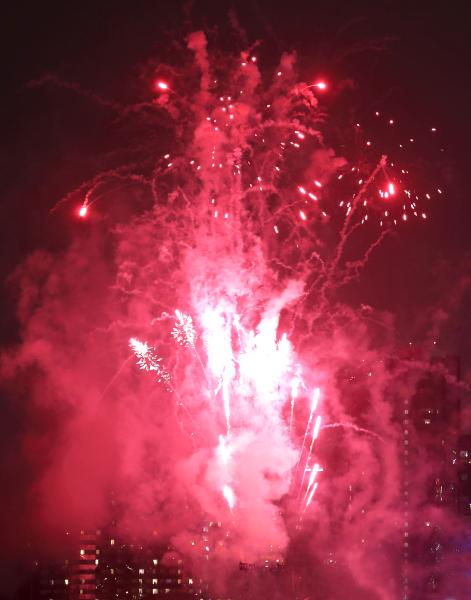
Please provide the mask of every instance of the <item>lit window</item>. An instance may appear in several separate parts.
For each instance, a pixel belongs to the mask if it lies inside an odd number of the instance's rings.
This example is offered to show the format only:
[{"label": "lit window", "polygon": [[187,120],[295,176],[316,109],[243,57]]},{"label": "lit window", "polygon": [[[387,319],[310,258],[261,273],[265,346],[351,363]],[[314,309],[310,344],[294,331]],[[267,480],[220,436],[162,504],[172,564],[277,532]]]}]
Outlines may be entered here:
[{"label": "lit window", "polygon": [[100,549],[96,549],[96,554],[99,555],[100,553]]},{"label": "lit window", "polygon": [[80,554],[82,557],[85,553],[85,550],[83,549],[80,550]]},{"label": "lit window", "polygon": [[114,568],[110,568],[110,573],[113,574],[114,574]]},{"label": "lit window", "polygon": [[139,591],[139,595],[143,595],[143,588],[139,588],[138,593]]},{"label": "lit window", "polygon": [[99,563],[99,559],[95,559],[95,565],[98,565]]},{"label": "lit window", "polygon": [[154,595],[158,594],[158,589],[154,588],[152,590],[152,594]]},{"label": "lit window", "polygon": [[189,584],[193,584],[193,579],[191,578],[189,578],[188,582]]},{"label": "lit window", "polygon": [[69,580],[67,579],[64,580],[66,586],[67,585],[69,584]]},{"label": "lit window", "polygon": [[158,584],[158,580],[157,578],[153,578],[152,580],[152,584],[154,585]]},{"label": "lit window", "polygon": [[54,585],[54,579],[51,579],[50,582],[51,585]]},{"label": "lit window", "polygon": [[139,569],[139,574],[142,575],[144,574],[144,569],[142,568]]},{"label": "lit window", "polygon": [[153,559],[153,563],[154,565],[158,565],[158,559]]},{"label": "lit window", "polygon": [[113,539],[110,540],[110,545],[114,545],[115,544],[115,540]]}]

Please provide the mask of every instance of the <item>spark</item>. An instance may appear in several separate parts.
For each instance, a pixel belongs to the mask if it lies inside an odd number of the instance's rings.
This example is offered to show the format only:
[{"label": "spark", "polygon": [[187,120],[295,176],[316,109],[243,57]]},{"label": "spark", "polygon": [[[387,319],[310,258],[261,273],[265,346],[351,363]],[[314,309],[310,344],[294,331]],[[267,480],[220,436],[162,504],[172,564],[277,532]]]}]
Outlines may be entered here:
[{"label": "spark", "polygon": [[301,456],[304,448],[305,442],[312,420],[314,413],[316,412],[320,396],[320,388],[315,388],[312,399],[311,404],[310,411],[305,431],[301,448],[300,454]]},{"label": "spark", "polygon": [[228,505],[230,510],[232,511],[235,505],[235,495],[233,489],[228,485],[224,485],[222,491],[224,497]]},{"label": "spark", "polygon": [[[360,146],[364,161],[347,165],[343,158],[325,165],[310,154],[318,131],[322,134],[321,116],[314,93],[299,93],[299,87],[282,89],[286,79],[271,81],[269,89],[253,91],[245,79],[259,71],[257,58],[246,53],[237,64],[237,92],[226,88],[203,72],[200,91],[187,98],[171,91],[167,81],[155,81],[155,91],[172,92],[160,100],[173,119],[178,115],[180,138],[166,155],[159,154],[156,171],[132,180],[155,194],[155,206],[146,214],[149,230],[156,219],[159,227],[148,248],[138,238],[128,251],[146,255],[149,265],[130,260],[122,278],[136,302],[132,312],[138,316],[136,330],[142,330],[141,314],[151,314],[161,304],[164,316],[153,319],[152,323],[172,319],[172,329],[146,333],[164,354],[172,378],[155,346],[134,337],[128,341],[139,367],[172,386],[176,407],[182,407],[178,394],[190,400],[192,411],[209,441],[201,440],[199,464],[207,461],[206,483],[220,504],[222,495],[230,510],[249,509],[250,495],[261,489],[256,481],[252,490],[245,489],[241,473],[258,461],[255,478],[277,470],[277,460],[283,454],[280,490],[287,493],[295,486],[300,512],[311,505],[323,470],[317,449],[324,440],[318,438],[326,415],[321,387],[307,387],[316,364],[326,363],[310,356],[305,339],[316,341],[313,311],[336,325],[335,307],[329,303],[334,291],[364,264],[382,236],[370,242],[362,256],[350,261],[349,241],[361,223],[371,222],[376,214],[380,226],[411,218],[412,211],[426,219],[420,205],[425,191],[420,189],[416,206],[406,172],[386,161],[373,156],[379,141],[369,136]],[[132,283],[134,267],[141,268],[146,284]],[[90,196],[79,191],[85,199],[78,216],[86,217]],[[191,315],[174,308],[175,299],[183,300]],[[306,87],[327,90],[327,82],[318,81]],[[265,432],[270,432],[266,448],[259,450]],[[360,137],[366,121],[353,130]],[[407,205],[397,201],[403,190]],[[192,109],[185,119],[185,100]],[[91,195],[97,187],[94,180],[88,190]],[[299,161],[299,171],[292,169],[293,161]],[[135,221],[136,236],[143,230]],[[200,71],[209,56],[197,64]],[[375,122],[387,126],[387,118]],[[140,309],[141,298],[149,303]],[[271,205],[270,193],[277,198]],[[279,497],[268,499],[274,505]],[[195,435],[192,421],[190,436]]]},{"label": "spark", "polygon": [[226,443],[226,440],[224,436],[220,434],[219,437],[219,441],[218,452],[222,462],[226,467],[228,464],[229,460],[231,456],[231,452],[229,448]]},{"label": "spark", "polygon": [[160,80],[156,82],[156,88],[162,91],[166,91],[169,90],[169,84],[164,81]]},{"label": "spark", "polygon": [[195,330],[191,316],[183,313],[177,309],[175,312],[177,319],[173,328],[171,334],[180,345],[194,348],[195,344],[196,336]]},{"label": "spark", "polygon": [[313,467],[311,471],[304,499],[306,503],[305,508],[308,507],[317,488],[318,482],[315,481],[317,477],[318,473],[323,471],[323,469],[320,465],[316,463]]},{"label": "spark", "polygon": [[293,422],[294,412],[295,403],[298,396],[299,389],[301,384],[301,380],[300,375],[298,370],[295,376],[291,379],[290,402],[290,423],[289,427],[291,432]]},{"label": "spark", "polygon": [[310,505],[315,492],[316,492],[318,484],[315,482],[310,493],[308,498],[306,502],[306,508]]},{"label": "spark", "polygon": [[322,420],[322,418],[319,414],[316,418],[313,430],[310,448],[310,452],[311,454],[312,450],[314,443],[318,436]]},{"label": "spark", "polygon": [[135,338],[130,338],[129,345],[138,359],[137,363],[140,369],[150,372],[154,372],[158,382],[170,383],[170,376],[162,364],[162,359],[157,354],[155,350],[152,346],[149,346],[147,342],[143,342]]}]

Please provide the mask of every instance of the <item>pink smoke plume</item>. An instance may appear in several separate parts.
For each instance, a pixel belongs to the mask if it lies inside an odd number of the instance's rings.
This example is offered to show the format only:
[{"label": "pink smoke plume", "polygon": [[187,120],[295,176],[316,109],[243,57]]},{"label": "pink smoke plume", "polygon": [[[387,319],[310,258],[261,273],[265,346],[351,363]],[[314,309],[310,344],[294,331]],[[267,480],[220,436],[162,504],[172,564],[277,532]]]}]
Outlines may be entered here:
[{"label": "pink smoke plume", "polygon": [[[136,113],[153,111],[171,121],[175,134],[173,149],[140,165],[128,165],[100,174],[70,194],[60,206],[73,202],[90,231],[59,255],[36,252],[17,270],[21,343],[3,356],[3,376],[25,381],[32,414],[53,420],[54,426],[27,431],[23,449],[37,469],[30,501],[39,530],[97,526],[115,517],[123,534],[167,540],[217,590],[230,588],[240,563],[289,562],[303,546],[303,570],[320,569],[310,588],[337,598],[342,585],[353,585],[351,597],[389,600],[398,596],[392,541],[400,542],[399,461],[396,449],[401,432],[388,393],[395,380],[385,361],[393,346],[384,315],[376,314],[378,325],[338,300],[337,289],[360,273],[372,250],[403,217],[421,219],[421,211],[404,197],[397,205],[377,194],[379,189],[405,195],[386,157],[379,155],[361,171],[325,143],[323,129],[326,117],[317,97],[329,90],[298,78],[294,55],[285,54],[273,73],[261,73],[255,52],[212,58],[204,33],[196,32],[187,39],[195,61],[182,69],[162,69],[157,75],[153,101],[133,107]],[[106,216],[116,189],[132,198],[146,197],[128,220]],[[341,553],[337,583],[327,582],[321,568],[331,556]],[[222,524],[206,541],[200,531],[209,522]],[[367,250],[355,255],[354,236],[358,236]]]}]

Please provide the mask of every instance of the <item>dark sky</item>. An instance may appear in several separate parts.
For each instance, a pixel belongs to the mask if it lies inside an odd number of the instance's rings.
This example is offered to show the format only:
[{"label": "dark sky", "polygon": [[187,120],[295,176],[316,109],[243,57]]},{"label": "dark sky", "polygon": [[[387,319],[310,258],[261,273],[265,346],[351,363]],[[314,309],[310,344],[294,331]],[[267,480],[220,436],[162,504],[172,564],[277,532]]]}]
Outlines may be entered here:
[{"label": "dark sky", "polygon": [[[410,304],[421,306],[440,295],[435,265],[444,263],[459,268],[471,249],[468,232],[469,214],[466,187],[470,132],[468,112],[471,98],[469,37],[465,3],[296,1],[281,4],[263,0],[248,0],[244,2],[87,2],[10,4],[3,15],[2,51],[3,69],[1,164],[4,232],[2,238],[0,273],[3,278],[33,247],[63,243],[73,225],[52,219],[48,211],[62,195],[103,167],[102,156],[112,151],[113,125],[109,115],[76,94],[50,86],[31,88],[26,84],[50,72],[109,98],[127,101],[141,93],[140,66],[151,56],[161,57],[181,35],[193,27],[220,32],[220,41],[228,30],[228,11],[233,7],[250,40],[260,39],[273,50],[297,49],[303,65],[326,74],[333,82],[351,78],[356,84],[355,94],[349,98],[358,119],[378,108],[394,115],[406,136],[419,134],[432,125],[437,126],[445,152],[429,171],[447,190],[447,196],[432,207],[429,227],[401,232],[400,238],[384,244],[388,262],[387,277],[383,278],[384,260],[381,254],[371,263],[372,284],[364,282],[357,299],[368,303],[400,312]],[[11,335],[15,333],[9,310],[2,310],[2,329]],[[424,140],[417,150],[419,157],[428,143]]]},{"label": "dark sky", "polygon": [[[471,247],[469,224],[471,213],[468,198],[471,85],[469,25],[465,2],[366,2],[253,0],[228,2],[132,1],[96,2],[71,0],[63,2],[10,3],[2,8],[2,83],[0,161],[2,217],[0,276],[3,280],[27,254],[38,247],[59,248],[74,234],[77,224],[64,213],[52,215],[48,212],[63,195],[102,168],[115,140],[112,121],[106,112],[73,92],[48,86],[33,88],[28,83],[51,72],[110,98],[125,102],[139,94],[140,65],[150,57],[167,53],[171,40],[191,29],[228,31],[228,10],[233,7],[250,40],[260,39],[279,51],[295,48],[304,66],[311,64],[313,73],[323,72],[333,82],[351,78],[357,85],[353,100],[358,115],[378,107],[392,113],[408,132],[432,125],[438,127],[445,154],[431,167],[431,175],[445,182],[446,196],[432,206],[428,226],[405,228],[400,235],[388,240],[367,271],[362,287],[349,290],[352,300],[394,310],[405,327],[411,312],[416,316],[424,307],[445,302],[450,289],[466,274]],[[468,300],[456,307],[456,316],[450,323],[448,350],[469,354]],[[8,432],[20,427],[21,417],[11,403],[2,403],[0,452],[11,452],[14,442]],[[17,332],[13,314],[14,298],[9,291],[0,302],[0,338],[3,344],[16,340]],[[14,469],[1,473],[0,487],[8,486],[10,477],[27,477],[27,473],[15,473]]]}]

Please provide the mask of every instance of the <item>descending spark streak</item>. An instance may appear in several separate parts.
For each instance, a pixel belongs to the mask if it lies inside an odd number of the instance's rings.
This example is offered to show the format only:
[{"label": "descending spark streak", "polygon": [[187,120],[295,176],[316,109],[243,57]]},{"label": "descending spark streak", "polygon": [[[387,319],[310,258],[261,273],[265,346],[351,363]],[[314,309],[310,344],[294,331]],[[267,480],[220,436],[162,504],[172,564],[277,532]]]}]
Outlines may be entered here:
[{"label": "descending spark streak", "polygon": [[[309,417],[304,434],[303,441],[299,455],[298,468],[301,461],[305,443],[306,443],[306,439],[313,416],[317,408],[319,401],[320,393],[320,389],[316,388],[312,397],[311,409],[309,415]],[[311,459],[313,444],[318,435],[321,422],[321,416],[318,415],[314,424],[311,443],[304,468],[303,475],[301,479],[301,484],[299,487],[299,494],[301,494],[303,487],[306,474],[309,468],[309,463]],[[306,493],[309,489],[310,485],[309,483]]]},{"label": "descending spark streak", "polygon": [[205,327],[208,364],[211,372],[218,382],[214,392],[216,396],[221,390],[222,396],[227,433],[230,431],[230,418],[231,414],[230,399],[230,388],[231,382],[235,375],[234,359],[231,340],[231,323],[224,313],[222,306],[214,311],[208,308],[203,316],[203,323]]},{"label": "descending spark streak", "polygon": [[306,500],[307,495],[308,496],[309,492],[311,489],[311,487],[314,483],[318,473],[324,470],[316,463],[313,467],[310,475],[304,499]]},{"label": "descending spark streak", "polygon": [[235,495],[233,489],[228,485],[224,485],[222,491],[223,495],[226,500],[230,510],[231,510],[231,512],[235,505]]},{"label": "descending spark streak", "polygon": [[300,493],[304,482],[305,476],[309,465],[312,454],[314,443],[318,436],[321,424],[322,418],[320,414],[316,418],[313,430],[310,447],[306,461],[305,470],[304,468],[300,489]]},{"label": "descending spark streak", "polygon": [[316,481],[313,486],[310,494],[307,500],[306,505],[306,509],[310,504],[311,502],[315,492],[318,486],[318,484]]},{"label": "descending spark streak", "polygon": [[[219,439],[218,452],[220,458],[226,472],[225,477],[229,477],[229,471],[228,466],[229,460],[231,456],[231,451],[227,445],[225,437],[223,435],[219,435]],[[235,504],[235,495],[233,490],[228,484],[224,484],[222,488],[222,493],[228,505],[231,512]]]},{"label": "descending spark streak", "polygon": [[231,426],[230,420],[231,416],[230,396],[229,389],[229,378],[225,375],[223,382],[222,389],[224,408],[225,415],[226,421],[227,432],[229,433]]},{"label": "descending spark streak", "polygon": [[313,445],[316,439],[317,439],[321,424],[322,418],[319,414],[316,418],[315,425],[314,425],[309,454],[310,455],[312,451]]},{"label": "descending spark streak", "polygon": [[228,447],[227,447],[225,438],[223,435],[219,435],[219,444],[218,449],[219,455],[224,465],[227,466],[229,460],[231,455],[231,453]]},{"label": "descending spark streak", "polygon": [[320,395],[320,388],[315,388],[312,399],[310,411],[301,447],[300,454],[300,461],[301,461],[306,439],[308,434],[309,429],[312,421],[313,415],[316,411]]},{"label": "descending spark streak", "polygon": [[299,370],[291,381],[291,389],[290,412],[290,419],[289,428],[291,433],[294,412],[295,402],[298,395],[299,388],[301,383],[301,379],[299,375]]}]

